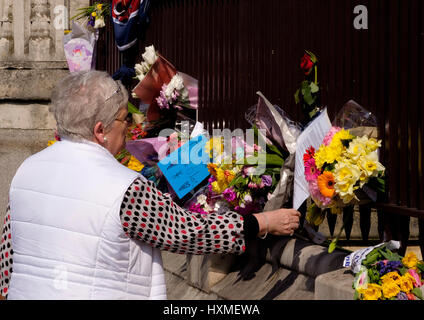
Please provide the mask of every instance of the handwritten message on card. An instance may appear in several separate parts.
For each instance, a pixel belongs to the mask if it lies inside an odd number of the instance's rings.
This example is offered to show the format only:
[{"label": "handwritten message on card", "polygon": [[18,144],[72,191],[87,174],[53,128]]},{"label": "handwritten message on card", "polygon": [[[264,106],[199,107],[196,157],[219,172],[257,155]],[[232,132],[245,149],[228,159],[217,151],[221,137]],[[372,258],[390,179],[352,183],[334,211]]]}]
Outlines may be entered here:
[{"label": "handwritten message on card", "polygon": [[159,162],[158,165],[167,180],[177,195],[181,199],[188,193],[201,183],[210,174],[207,168],[207,164],[209,163],[209,156],[205,151],[205,147],[207,140],[205,136],[201,135],[190,140],[173,152]]}]

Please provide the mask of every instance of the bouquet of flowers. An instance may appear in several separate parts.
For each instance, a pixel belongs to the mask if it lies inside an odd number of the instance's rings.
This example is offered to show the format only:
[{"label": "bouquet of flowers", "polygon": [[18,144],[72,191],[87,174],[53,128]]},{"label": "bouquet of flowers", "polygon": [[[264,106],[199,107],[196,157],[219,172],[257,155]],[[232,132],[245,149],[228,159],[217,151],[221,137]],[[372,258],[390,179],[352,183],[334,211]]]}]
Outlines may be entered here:
[{"label": "bouquet of flowers", "polygon": [[347,258],[360,257],[352,266],[355,276],[352,287],[355,289],[354,299],[361,300],[414,300],[423,299],[422,290],[424,282],[424,262],[419,260],[413,252],[408,253],[403,257],[396,253],[392,252],[391,243],[385,243],[377,246],[360,250],[364,252],[356,252]]},{"label": "bouquet of flowers", "polygon": [[[315,149],[312,145],[303,155],[304,171],[305,177],[313,203],[308,209],[306,220],[311,224],[317,226],[322,222],[328,208],[333,213],[340,213],[343,207],[377,200],[377,195],[385,192],[385,182],[384,178],[385,170],[384,166],[379,162],[378,149],[381,145],[381,140],[377,140],[376,127],[376,119],[370,112],[351,100],[342,109],[337,116],[331,128],[324,137],[322,144]],[[330,253],[337,242],[338,235],[330,247]]]},{"label": "bouquet of flowers", "polygon": [[355,136],[348,130],[343,129],[339,127],[332,127],[325,137],[322,145],[316,151],[312,146],[307,150],[303,157],[305,169],[305,177],[308,183],[311,196],[316,205],[322,208],[329,208],[334,207],[338,208],[349,205],[359,203],[359,191],[365,187],[375,187],[379,188],[384,186],[384,181],[382,178],[385,168],[378,160],[378,149],[381,145],[381,141],[367,136]]},{"label": "bouquet of flowers", "polygon": [[95,2],[93,5],[77,9],[79,13],[72,17],[71,20],[87,19],[87,26],[92,26],[95,30],[101,28],[105,26],[105,17],[110,16],[110,4],[108,3]]},{"label": "bouquet of flowers", "polygon": [[[176,121],[176,111],[180,111],[184,108],[193,109],[198,109],[198,81],[186,74],[178,71],[174,66],[155,50],[154,45],[145,48],[145,52],[142,55],[142,61],[135,65],[136,78],[139,82],[133,90],[132,96],[138,98],[145,104],[149,105],[146,113],[147,121],[152,122],[163,120],[171,120],[171,124]],[[166,121],[167,125],[170,121]]]},{"label": "bouquet of flowers", "polygon": [[257,93],[260,97],[258,103],[245,117],[253,124],[254,138],[255,142],[247,143],[239,137],[232,137],[229,150],[224,149],[224,141],[222,137],[213,137],[206,146],[206,150],[212,160],[208,167],[211,176],[206,187],[194,196],[186,206],[192,211],[204,214],[232,210],[244,215],[265,210],[271,210],[283,207],[290,195],[291,185],[290,173],[291,165],[285,166],[287,161],[290,157],[291,144],[295,139],[300,130],[290,122],[282,110],[278,111],[276,106],[272,106],[261,93]]}]

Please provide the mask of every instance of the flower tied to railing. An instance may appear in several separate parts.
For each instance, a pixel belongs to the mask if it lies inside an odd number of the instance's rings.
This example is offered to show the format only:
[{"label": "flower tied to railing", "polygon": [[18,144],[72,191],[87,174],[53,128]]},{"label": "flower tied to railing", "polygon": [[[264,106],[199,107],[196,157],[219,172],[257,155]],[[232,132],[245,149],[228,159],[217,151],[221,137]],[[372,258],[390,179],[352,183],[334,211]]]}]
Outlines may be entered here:
[{"label": "flower tied to railing", "polygon": [[87,26],[92,26],[95,30],[101,28],[105,26],[105,18],[110,15],[110,4],[108,3],[95,2],[93,5],[77,9],[78,13],[70,19],[72,20],[77,19],[75,20],[86,19],[87,21]]},{"label": "flower tied to railing", "polygon": [[305,118],[304,124],[307,124],[317,113],[320,109],[320,90],[318,80],[318,59],[313,53],[309,51],[305,51],[304,55],[301,59],[300,66],[306,78],[301,84],[300,88],[296,91],[295,96],[294,95],[296,104],[301,104],[303,113]]}]

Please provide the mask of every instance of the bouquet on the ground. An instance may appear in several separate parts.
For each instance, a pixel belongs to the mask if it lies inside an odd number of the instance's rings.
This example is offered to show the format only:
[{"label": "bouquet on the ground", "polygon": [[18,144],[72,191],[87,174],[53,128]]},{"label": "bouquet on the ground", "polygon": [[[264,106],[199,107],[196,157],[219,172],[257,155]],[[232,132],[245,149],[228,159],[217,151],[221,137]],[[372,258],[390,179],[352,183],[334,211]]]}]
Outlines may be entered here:
[{"label": "bouquet on the ground", "polygon": [[312,146],[307,149],[303,157],[305,176],[313,203],[308,209],[307,220],[314,225],[319,225],[323,220],[325,212],[321,209],[330,209],[334,213],[339,213],[343,207],[377,200],[377,195],[384,192],[385,182],[384,178],[385,168],[379,161],[378,151],[382,141],[377,139],[376,130],[376,121],[372,114],[353,101],[349,101],[342,109],[328,132],[324,138],[322,144],[316,149]]},{"label": "bouquet on the ground", "polygon": [[355,276],[352,287],[355,289],[354,299],[363,300],[414,300],[423,299],[422,287],[424,283],[424,262],[418,259],[414,252],[409,252],[403,257],[392,251],[391,243],[385,243],[377,246],[360,250],[363,252],[356,252],[346,258],[356,258],[357,262],[346,266],[352,266]]}]

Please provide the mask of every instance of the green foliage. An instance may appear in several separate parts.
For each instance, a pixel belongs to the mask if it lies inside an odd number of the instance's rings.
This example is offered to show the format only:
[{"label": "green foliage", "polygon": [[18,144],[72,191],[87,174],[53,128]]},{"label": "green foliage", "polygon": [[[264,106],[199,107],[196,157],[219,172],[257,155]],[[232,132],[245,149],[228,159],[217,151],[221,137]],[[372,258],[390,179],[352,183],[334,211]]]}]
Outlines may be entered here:
[{"label": "green foliage", "polygon": [[141,112],[130,102],[128,102],[128,113],[133,114],[141,114]]}]

